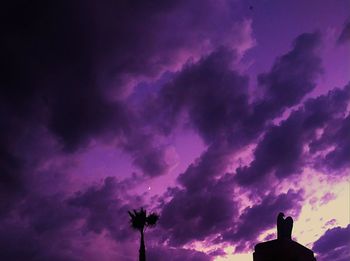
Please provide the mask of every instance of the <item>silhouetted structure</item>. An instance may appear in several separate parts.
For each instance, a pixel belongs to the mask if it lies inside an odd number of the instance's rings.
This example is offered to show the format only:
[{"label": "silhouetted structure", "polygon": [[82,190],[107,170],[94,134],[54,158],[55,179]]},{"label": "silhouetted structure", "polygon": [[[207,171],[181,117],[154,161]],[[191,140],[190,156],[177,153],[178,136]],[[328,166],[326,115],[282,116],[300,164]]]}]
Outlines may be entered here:
[{"label": "silhouetted structure", "polygon": [[280,239],[287,239],[291,240],[292,239],[291,236],[293,225],[293,219],[290,217],[286,217],[288,218],[284,219],[284,214],[280,212],[277,218],[277,238]]},{"label": "silhouetted structure", "polygon": [[155,213],[151,213],[151,214],[147,216],[146,211],[142,207],[140,211],[133,210],[133,212],[129,211],[128,211],[130,218],[131,227],[139,231],[141,236],[140,241],[139,257],[139,261],[146,261],[146,252],[144,240],[144,231],[145,227],[150,227],[155,226],[159,218],[159,216]]},{"label": "silhouetted structure", "polygon": [[291,239],[291,235],[293,226],[293,220],[290,216],[284,219],[284,213],[279,213],[277,220],[277,239],[257,244],[255,247],[255,252],[253,253],[253,257],[254,261],[314,261],[316,260],[312,251]]}]

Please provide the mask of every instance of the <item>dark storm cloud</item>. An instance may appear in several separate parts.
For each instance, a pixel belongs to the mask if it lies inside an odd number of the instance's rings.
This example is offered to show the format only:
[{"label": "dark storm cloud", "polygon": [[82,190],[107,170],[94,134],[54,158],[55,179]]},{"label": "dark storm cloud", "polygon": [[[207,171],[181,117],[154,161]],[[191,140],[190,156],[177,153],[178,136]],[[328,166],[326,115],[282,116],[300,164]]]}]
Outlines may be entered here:
[{"label": "dark storm cloud", "polygon": [[257,240],[257,238],[262,232],[275,226],[275,218],[280,211],[292,213],[294,217],[298,217],[303,199],[302,195],[302,191],[289,191],[283,194],[276,194],[271,193],[265,196],[261,196],[251,207],[248,207],[241,212],[238,211],[240,204],[237,200],[239,196],[234,188],[235,184],[231,174],[227,174],[219,178],[213,178],[201,180],[200,162],[197,166],[190,167],[183,175],[193,175],[193,171],[198,171],[197,178],[192,180],[193,183],[200,182],[200,186],[195,186],[186,182],[183,189],[173,190],[170,201],[162,206],[160,225],[169,244],[176,246],[196,241],[201,241],[217,243],[229,242],[235,244],[237,252],[248,251]]},{"label": "dark storm cloud", "polygon": [[126,138],[126,140],[122,143],[121,147],[133,157],[133,161],[134,165],[139,167],[143,172],[146,176],[153,177],[168,173],[170,169],[176,161],[175,155],[170,155],[167,152],[170,146],[163,145],[158,143],[155,139],[155,135],[139,132],[141,131],[136,130],[135,132],[133,127],[130,131]]},{"label": "dark storm cloud", "polygon": [[304,33],[297,37],[294,42],[292,50],[276,59],[271,69],[268,73],[258,75],[258,86],[263,95],[262,100],[256,102],[253,111],[253,116],[248,121],[254,126],[259,126],[267,120],[272,119],[280,114],[285,108],[290,107],[299,103],[303,97],[314,89],[316,85],[316,79],[322,72],[321,59],[319,56],[319,49],[321,41],[321,37],[319,33]]},{"label": "dark storm cloud", "polygon": [[81,143],[86,142],[91,134],[97,134],[103,130],[106,121],[116,121],[120,116],[120,107],[107,101],[97,86],[94,76],[93,59],[95,52],[94,44],[90,41],[82,23],[78,22],[81,17],[81,10],[74,4],[62,2],[51,5],[41,0],[34,3],[13,3],[8,6],[2,22],[4,32],[1,51],[5,55],[1,62],[2,73],[1,78],[1,100],[10,108],[9,112],[12,117],[16,116],[23,121],[31,118],[33,125],[48,118],[47,123],[51,130],[59,137],[67,150],[74,150]]},{"label": "dark storm cloud", "polygon": [[233,228],[223,234],[223,240],[234,242],[236,246],[235,252],[249,251],[257,241],[257,237],[264,231],[276,226],[276,218],[279,212],[289,213],[293,212],[293,217],[297,217],[301,208],[301,203],[303,200],[302,195],[302,191],[293,191],[291,190],[286,193],[278,195],[269,194],[263,198],[261,202],[254,205],[243,210],[241,215]]},{"label": "dark storm cloud", "polygon": [[20,152],[15,147],[19,144],[18,140],[24,138],[22,134],[23,130],[28,128],[28,122],[22,120],[15,116],[11,115],[11,108],[8,108],[5,103],[0,103],[0,175],[0,216],[4,214],[14,206],[15,202],[26,194],[26,180],[24,175],[26,170],[25,163]]},{"label": "dark storm cloud", "polygon": [[237,179],[240,184],[251,184],[257,182],[270,173],[274,172],[276,176],[281,177],[300,172],[300,164],[302,152],[302,139],[300,131],[300,121],[298,115],[293,116],[279,126],[270,127],[260,143],[259,142],[254,152],[254,159],[249,166],[240,167],[236,170],[237,174]]},{"label": "dark storm cloud", "polygon": [[225,145],[216,145],[216,144],[207,148],[196,161],[189,166],[184,173],[180,174],[177,179],[180,184],[185,187],[188,191],[193,192],[199,191],[204,189],[211,181],[217,177],[219,177],[225,173],[230,155],[230,152]]},{"label": "dark storm cloud", "polygon": [[[202,241],[211,236],[216,238],[215,242],[233,242],[236,246],[236,252],[246,251],[252,247],[260,233],[274,226],[275,218],[279,211],[292,212],[294,217],[298,216],[303,199],[301,191],[277,195],[271,194],[256,194],[255,198],[260,198],[261,202],[245,209],[238,219],[237,203],[233,199],[235,193],[233,189],[236,180],[242,185],[253,184],[265,178],[271,172],[280,179],[298,173],[305,164],[320,164],[317,158],[310,162],[304,162],[305,157],[313,158],[304,149],[305,145],[310,147],[310,153],[321,151],[334,145],[333,140],[339,142],[337,151],[342,151],[342,146],[347,143],[336,135],[329,141],[327,131],[324,131],[325,138],[319,136],[318,131],[333,126],[337,126],[336,130],[342,134],[343,125],[347,122],[346,110],[350,99],[348,85],[344,88],[332,90],[328,94],[308,100],[298,109],[278,125],[269,127],[254,152],[254,159],[250,166],[238,168],[237,175],[233,180],[230,174],[222,176],[225,172],[232,151],[224,145],[213,144],[182,174],[177,179],[184,188],[172,191],[171,200],[163,206],[161,226],[168,234],[169,243],[175,245],[187,243],[197,239]],[[323,158],[322,166],[330,165]],[[223,232],[222,238],[216,236]],[[259,216],[259,222],[253,220]],[[214,197],[215,204],[210,203]],[[219,187],[215,184],[224,184]],[[219,191],[225,192],[222,195]]]},{"label": "dark storm cloud", "polygon": [[[2,56],[0,82],[1,87],[0,100],[2,104],[0,111],[4,125],[13,126],[8,130],[13,133],[18,126],[23,126],[25,122],[31,126],[41,124],[45,125],[55,135],[65,151],[75,151],[101,136],[116,137],[129,135],[131,127],[138,129],[139,118],[132,113],[123,99],[138,80],[157,77],[166,70],[176,70],[188,59],[197,58],[221,45],[239,45],[247,40],[246,32],[237,26],[238,17],[233,15],[236,10],[223,1],[220,5],[204,0],[199,6],[195,1],[178,1],[170,3],[155,1],[144,3],[104,0],[97,4],[93,1],[62,1],[55,3],[49,3],[44,1],[7,3],[2,6],[1,26],[3,39],[0,48]],[[162,150],[152,145],[144,149],[134,149],[130,151],[135,157],[134,163],[147,175],[153,176],[163,174],[169,166],[164,166],[164,155]],[[147,154],[151,164],[145,163],[138,154]],[[13,119],[19,122],[14,127]],[[133,137],[125,139],[130,141]]]},{"label": "dark storm cloud", "polygon": [[272,67],[270,72],[259,75],[258,82],[262,97],[249,105],[248,84],[248,78],[234,70],[235,53],[229,49],[222,47],[196,63],[190,63],[180,72],[174,76],[170,83],[164,85],[158,96],[151,104],[150,117],[163,133],[169,133],[183,114],[188,114],[190,122],[195,130],[199,133],[206,143],[210,144],[226,140],[236,148],[259,135],[265,123],[280,115],[286,108],[298,104],[305,95],[313,90],[316,85],[315,81],[322,71],[321,62],[318,51],[321,40],[320,33],[303,34],[296,38],[292,50],[278,58]]},{"label": "dark storm cloud", "polygon": [[[248,104],[248,79],[233,70],[234,53],[224,48],[219,49],[196,63],[188,65],[169,83],[164,86],[153,108],[160,112],[159,127],[166,133],[170,131],[169,127],[175,124],[182,113],[188,114],[190,122],[209,146],[199,159],[177,178],[183,188],[174,192],[170,201],[163,206],[161,225],[169,234],[168,238],[171,245],[185,244],[195,240],[204,240],[213,237],[215,242],[235,242],[238,252],[247,250],[261,232],[271,227],[275,221],[274,217],[263,223],[255,222],[256,226],[248,224],[251,212],[260,217],[270,211],[278,213],[281,209],[299,212],[302,198],[298,191],[279,195],[256,195],[262,203],[244,211],[239,219],[238,203],[233,200],[235,182],[230,175],[224,175],[234,151],[254,140],[263,130],[263,124],[277,116],[286,108],[298,104],[305,95],[314,89],[317,76],[321,73],[321,63],[318,53],[320,38],[318,33],[301,35],[297,38],[291,51],[277,60],[269,73],[259,76],[259,82],[264,90],[262,100]],[[247,179],[250,183],[273,170],[278,177],[284,177],[299,170],[299,166],[302,161],[303,142],[309,132],[301,137],[305,115],[297,111],[279,126],[267,127],[267,132],[255,151],[255,167],[250,166],[251,173],[258,173],[254,177],[245,170],[245,174],[238,174],[238,181],[243,184],[242,180]],[[220,194],[215,184],[227,185],[226,194]],[[224,233],[225,237],[218,237],[219,233]],[[262,112],[261,105],[266,106]],[[214,197],[211,195],[223,195]]]},{"label": "dark storm cloud", "polygon": [[[160,224],[170,245],[179,245],[188,243],[196,240],[201,241],[213,239],[215,243],[222,242],[232,242],[238,246],[237,251],[245,251],[255,242],[258,235],[265,230],[272,227],[275,221],[275,217],[279,211],[292,211],[296,216],[299,212],[302,199],[301,192],[289,191],[287,194],[275,195],[271,193],[266,196],[261,195],[261,201],[239,213],[238,209],[239,203],[234,198],[238,196],[235,190],[235,183],[232,174],[228,174],[224,175],[226,170],[230,153],[222,147],[215,148],[211,145],[194,164],[190,165],[186,171],[177,178],[183,189],[174,189],[170,194],[171,200],[161,206],[162,208]],[[265,222],[253,222],[256,217],[264,217]]]},{"label": "dark storm cloud", "polygon": [[[71,261],[86,260],[87,256],[77,241],[81,240],[82,232],[78,225],[79,220],[86,218],[80,215],[79,210],[66,204],[63,195],[57,195],[46,197],[42,195],[30,195],[18,205],[12,214],[1,220],[0,231],[0,256],[1,260],[14,260],[43,261],[47,260],[60,261]],[[86,243],[90,244],[89,240],[90,236],[85,234]],[[22,218],[13,218],[14,214]]]},{"label": "dark storm cloud", "polygon": [[160,225],[164,234],[164,239],[170,246],[177,246],[196,241],[201,241],[208,240],[208,236],[213,238],[209,240],[215,240],[221,232],[229,228],[236,221],[238,214],[238,209],[237,202],[234,201],[234,188],[231,175],[225,175],[229,154],[225,147],[215,147],[212,145],[194,163],[189,166],[185,172],[178,177],[178,181],[183,187],[169,190],[165,197],[170,197],[170,201],[162,202],[161,205],[162,212],[161,213]]},{"label": "dark storm cloud", "polygon": [[345,44],[345,43],[350,41],[350,21],[349,21],[343,25],[345,26],[343,27],[341,32],[337,41],[339,45],[340,44]]},{"label": "dark storm cloud", "polygon": [[[60,195],[48,197],[30,195],[20,202],[22,203],[14,205],[11,214],[2,218],[0,226],[0,256],[1,260],[27,260],[32,261],[36,260],[40,261],[49,260],[59,261],[64,260],[74,261],[82,259],[75,255],[73,242],[75,237],[79,235],[75,230],[73,225],[78,216],[76,211],[65,204]],[[19,216],[22,218],[13,218],[13,215]]]},{"label": "dark storm cloud", "polygon": [[[7,127],[3,137],[7,139],[19,139],[21,132],[27,125],[30,127],[42,124],[46,125],[62,144],[65,151],[72,152],[89,143],[92,138],[97,138],[102,135],[117,137],[123,133],[128,134],[131,127],[137,119],[122,101],[114,101],[110,98],[112,90],[117,97],[124,84],[117,80],[114,89],[108,88],[112,80],[112,73],[101,76],[110,64],[107,56],[108,50],[118,49],[117,43],[125,44],[117,40],[118,34],[123,34],[120,28],[111,28],[109,21],[112,25],[119,15],[112,16],[110,8],[121,13],[128,13],[111,2],[106,1],[95,9],[91,4],[84,3],[84,8],[77,3],[65,2],[50,4],[38,1],[34,3],[8,4],[8,14],[3,17],[4,21],[2,26],[6,27],[2,44],[2,50],[4,57],[1,62],[1,94],[0,99],[2,103],[1,112],[3,125]],[[148,146],[146,151],[135,149],[140,153],[157,154],[157,160],[162,161],[164,156],[158,150]],[[159,170],[158,175],[165,172],[158,168],[150,173],[148,169],[144,169],[146,175],[153,174]],[[127,66],[119,66],[124,72],[116,70],[113,75],[119,75],[125,72]],[[135,164],[143,170],[144,165],[135,160]],[[125,9],[135,9],[125,3]],[[129,52],[137,56],[131,46]],[[125,63],[114,58],[114,62]],[[111,35],[117,37],[108,41]],[[145,71],[152,66],[145,66]],[[105,19],[100,19],[103,14]],[[155,166],[156,160],[152,159]],[[127,36],[133,38],[132,34]]]},{"label": "dark storm cloud", "polygon": [[340,170],[345,169],[350,167],[350,161],[349,157],[350,149],[350,115],[346,117],[346,118],[339,122],[339,127],[332,130],[330,125],[327,131],[330,130],[329,134],[331,133],[335,136],[327,140],[323,140],[323,142],[327,142],[328,146],[334,145],[335,146],[330,152],[326,154],[322,161],[324,166],[330,170]]},{"label": "dark storm cloud", "polygon": [[154,102],[153,107],[150,113],[157,116],[156,120],[160,127],[165,133],[169,133],[176,122],[183,112],[187,112],[194,129],[196,129],[204,140],[209,144],[225,137],[235,129],[239,128],[242,121],[248,114],[248,78],[240,74],[232,69],[235,54],[232,50],[222,47],[196,63],[187,65],[181,72],[176,75],[174,80],[164,86],[161,90],[159,96]]},{"label": "dark storm cloud", "polygon": [[67,205],[62,199],[62,195],[55,195],[47,197],[43,197],[38,195],[39,196],[29,196],[25,204],[19,207],[19,213],[23,216],[27,217],[29,223],[31,228],[39,235],[43,233],[49,233],[53,231],[57,231],[63,229],[67,226],[73,221],[79,218],[79,214],[77,210]]},{"label": "dark storm cloud", "polygon": [[315,242],[313,246],[313,250],[318,254],[317,259],[321,261],[331,260],[338,261],[344,261],[349,260],[350,256],[350,225],[344,228],[340,227],[336,227],[328,230]]},{"label": "dark storm cloud", "polygon": [[18,196],[22,195],[24,191],[22,177],[22,164],[20,160],[15,156],[8,151],[6,147],[1,144],[0,147],[0,208],[1,212],[0,216],[10,208],[11,208],[13,203],[12,200],[18,198]]},{"label": "dark storm cloud", "polygon": [[348,156],[350,152],[350,115],[347,107],[350,102],[350,85],[348,84],[341,90],[335,90],[330,92],[327,99],[324,97],[320,97],[318,102],[317,100],[313,103],[314,109],[318,111],[318,114],[311,120],[312,124],[319,122],[322,118],[327,121],[322,134],[320,138],[311,142],[310,145],[310,150],[312,153],[329,150],[318,158],[318,168],[327,169],[329,173],[335,172],[346,169],[350,167],[350,160]]},{"label": "dark storm cloud", "polygon": [[274,103],[280,107],[293,105],[293,104],[298,103],[303,96],[315,88],[315,79],[322,70],[321,67],[321,59],[318,54],[318,49],[320,45],[321,37],[319,33],[304,33],[296,38],[293,45],[293,49],[286,54],[278,58],[273,65],[270,72],[258,76],[258,80],[261,87],[263,88],[269,102]]},{"label": "dark storm cloud", "polygon": [[161,215],[160,226],[164,229],[170,245],[176,246],[188,243],[197,240],[202,241],[209,236],[214,236],[226,229],[234,222],[235,217],[238,213],[236,204],[233,200],[233,193],[232,184],[223,179],[216,182],[212,181],[200,190],[194,191],[187,189],[176,190],[173,194],[173,198],[166,204],[163,207]]},{"label": "dark storm cloud", "polygon": [[95,232],[96,233],[100,233],[105,230],[109,232],[116,240],[125,240],[130,234],[127,222],[128,218],[127,212],[130,208],[122,202],[117,196],[118,184],[114,177],[109,177],[104,180],[104,184],[100,187],[92,186],[85,191],[76,193],[76,195],[68,200],[68,203],[73,206],[82,210],[81,215],[82,218],[85,222],[86,230]]},{"label": "dark storm cloud", "polygon": [[[35,261],[33,260],[42,261],[48,260],[59,261],[77,261],[82,259],[74,257],[74,255],[68,253],[64,254],[65,250],[61,249],[56,249],[53,250],[51,245],[51,248],[43,242],[39,241],[37,236],[32,232],[30,228],[16,225],[8,225],[0,228],[0,258],[3,260],[22,260]],[[51,244],[53,239],[51,238]]]},{"label": "dark storm cloud", "polygon": [[[231,175],[224,175],[232,152],[261,134],[263,124],[279,115],[285,107],[296,105],[314,86],[314,81],[321,70],[317,50],[319,39],[318,34],[305,34],[297,38],[293,50],[278,59],[269,72],[260,76],[258,81],[263,90],[263,99],[248,104],[248,78],[232,69],[236,54],[235,48],[246,40],[244,29],[237,26],[235,13],[225,2],[201,1],[178,1],[174,2],[154,1],[141,2],[133,1],[63,1],[52,3],[41,1],[16,1],[2,5],[0,24],[3,39],[0,44],[0,131],[0,259],[9,260],[63,261],[94,260],[87,254],[97,236],[106,236],[106,240],[123,241],[129,238],[127,211],[132,202],[121,189],[123,185],[111,177],[105,179],[102,185],[92,185],[68,197],[66,191],[56,193],[57,187],[69,182],[65,173],[48,173],[37,171],[44,161],[54,154],[70,154],[76,160],[74,153],[83,149],[92,141],[100,139],[107,142],[116,139],[119,146],[132,156],[133,163],[141,169],[145,175],[152,177],[166,173],[170,166],[166,158],[166,146],[159,145],[152,124],[156,122],[166,135],[172,130],[183,112],[189,117],[191,125],[209,145],[209,149],[178,178],[181,188],[172,190],[170,201],[162,205],[160,225],[164,237],[172,246],[213,237],[220,241],[219,234],[233,227],[236,221],[250,232],[246,238],[238,227],[231,231],[239,236],[233,240],[243,250],[248,240],[255,241],[257,234],[250,230],[244,218],[270,210],[298,208],[298,195],[294,195],[295,201],[289,199],[290,193],[261,198],[262,204],[245,210],[239,219],[238,203],[234,201],[234,182]],[[155,104],[155,118],[147,125],[139,113],[143,108],[133,108],[125,98],[136,82],[155,79],[170,69],[175,76],[160,92],[160,108]],[[282,144],[283,149],[292,146],[291,163],[282,155],[273,167],[266,166],[264,175],[273,168],[278,175],[288,175],[296,170],[300,160],[301,140],[293,136],[294,144]],[[149,254],[157,261],[167,256],[185,260],[211,260],[207,255],[193,251],[162,249],[158,252],[151,249]],[[313,145],[315,149],[340,143],[345,136],[349,126],[340,119],[335,138],[323,137]],[[348,146],[335,155],[343,160],[336,162],[332,154],[327,155],[330,167],[347,165],[345,157]],[[29,133],[43,129],[41,138],[32,140]],[[256,230],[263,230],[270,226],[266,220]],[[277,129],[266,143],[273,142],[276,133],[282,135]],[[311,120],[310,125],[323,126],[321,122]],[[44,144],[50,148],[52,155],[40,147]],[[287,124],[281,132],[292,132]],[[143,202],[136,199],[137,206]]]},{"label": "dark storm cloud", "polygon": [[[127,189],[133,184],[128,181],[119,182],[113,177],[107,177],[101,185],[93,185],[84,190],[77,192],[70,197],[61,194],[57,194],[49,196],[34,192],[27,196],[21,203],[17,205],[12,214],[2,218],[0,225],[0,258],[3,260],[36,260],[40,261],[49,260],[66,260],[70,261],[81,260],[98,260],[88,256],[88,250],[87,246],[93,247],[94,240],[98,240],[97,236],[106,232],[105,237],[112,238],[117,242],[123,242],[130,239],[131,234],[129,225],[127,212],[130,208],[122,197]],[[84,239],[86,246],[81,246],[82,235]],[[18,214],[21,218],[13,219],[13,214]]]},{"label": "dark storm cloud", "polygon": [[[306,163],[304,160],[306,156],[310,159],[313,156],[304,150],[305,146],[309,146],[311,154],[335,146],[332,150],[315,162],[308,163],[328,167],[333,170],[342,169],[346,168],[349,164],[349,160],[347,156],[349,151],[349,131],[347,131],[349,127],[349,116],[346,116],[346,109],[350,99],[349,88],[349,84],[342,89],[336,89],[323,96],[307,100],[303,106],[297,110],[291,113],[289,117],[278,125],[269,127],[262,139],[258,144],[254,152],[254,160],[247,166],[237,168],[237,180],[240,184],[245,185],[253,184],[273,173],[277,178],[284,178],[294,174],[298,174]],[[317,137],[317,130],[324,130],[321,138]]]},{"label": "dark storm cloud", "polygon": [[[145,131],[140,118],[125,98],[139,80],[155,79],[166,70],[177,70],[189,59],[197,59],[222,45],[236,46],[246,41],[247,32],[240,27],[234,9],[222,2],[202,1],[200,5],[195,1],[179,1],[168,3],[162,1],[142,2],[105,0],[98,3],[91,1],[30,2],[26,1],[17,1],[1,4],[0,28],[2,32],[0,71],[0,212],[0,260],[94,260],[87,254],[91,245],[86,241],[106,232],[117,241],[127,239],[127,205],[121,198],[128,196],[117,194],[122,185],[108,177],[102,186],[92,186],[72,196],[67,196],[69,189],[68,167],[59,172],[51,161],[61,161],[67,153],[73,160],[79,160],[76,152],[82,150],[92,141],[100,139],[107,142],[116,138],[121,148],[132,155],[135,165],[142,169],[145,175],[154,176],[166,173],[169,166],[165,160],[166,148],[157,143],[151,131]],[[190,257],[194,260],[208,260],[204,254],[185,251],[178,258]],[[33,140],[32,132],[42,134]],[[239,76],[233,75],[234,81],[242,81]],[[39,170],[51,164],[47,171]],[[67,187],[58,193],[63,183]]]}]

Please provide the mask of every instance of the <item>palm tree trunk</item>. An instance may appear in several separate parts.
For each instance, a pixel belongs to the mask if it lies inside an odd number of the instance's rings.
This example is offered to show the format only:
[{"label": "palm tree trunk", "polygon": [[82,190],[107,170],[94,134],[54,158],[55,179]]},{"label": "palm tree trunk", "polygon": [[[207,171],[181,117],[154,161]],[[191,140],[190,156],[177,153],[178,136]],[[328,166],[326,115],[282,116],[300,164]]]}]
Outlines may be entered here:
[{"label": "palm tree trunk", "polygon": [[140,231],[141,235],[140,243],[139,256],[139,261],[146,261],[145,247],[144,238],[144,231],[142,230]]}]

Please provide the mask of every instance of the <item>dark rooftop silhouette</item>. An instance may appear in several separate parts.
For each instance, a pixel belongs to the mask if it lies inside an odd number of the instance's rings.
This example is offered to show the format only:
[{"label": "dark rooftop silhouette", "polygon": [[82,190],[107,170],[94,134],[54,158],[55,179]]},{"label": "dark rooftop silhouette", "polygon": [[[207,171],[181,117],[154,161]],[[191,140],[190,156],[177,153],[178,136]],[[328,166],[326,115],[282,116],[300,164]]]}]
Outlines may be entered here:
[{"label": "dark rooftop silhouette", "polygon": [[315,261],[314,253],[309,249],[291,239],[291,235],[293,226],[293,220],[290,216],[284,219],[284,213],[279,213],[277,220],[277,239],[257,244],[254,250],[253,257],[254,261]]}]

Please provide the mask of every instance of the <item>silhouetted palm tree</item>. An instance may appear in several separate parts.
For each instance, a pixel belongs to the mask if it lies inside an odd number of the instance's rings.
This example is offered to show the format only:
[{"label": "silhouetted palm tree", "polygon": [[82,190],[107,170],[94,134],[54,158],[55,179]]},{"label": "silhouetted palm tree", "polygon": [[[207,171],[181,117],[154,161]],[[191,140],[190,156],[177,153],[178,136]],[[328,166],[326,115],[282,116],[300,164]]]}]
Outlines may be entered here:
[{"label": "silhouetted palm tree", "polygon": [[131,227],[139,231],[141,235],[140,243],[139,256],[139,261],[146,261],[145,245],[144,240],[144,231],[146,227],[151,227],[155,226],[159,218],[159,215],[155,213],[152,213],[147,216],[146,211],[142,207],[140,211],[133,210],[133,212],[129,211],[128,212],[130,217]]}]

